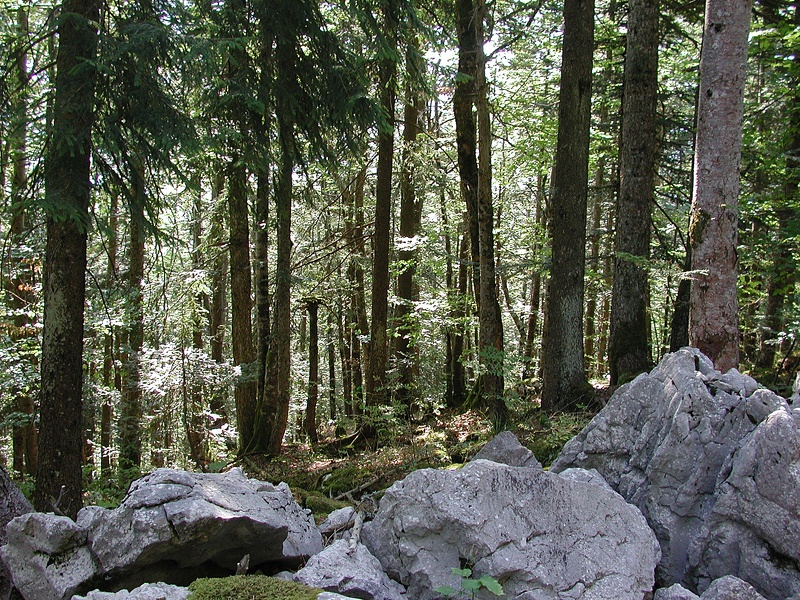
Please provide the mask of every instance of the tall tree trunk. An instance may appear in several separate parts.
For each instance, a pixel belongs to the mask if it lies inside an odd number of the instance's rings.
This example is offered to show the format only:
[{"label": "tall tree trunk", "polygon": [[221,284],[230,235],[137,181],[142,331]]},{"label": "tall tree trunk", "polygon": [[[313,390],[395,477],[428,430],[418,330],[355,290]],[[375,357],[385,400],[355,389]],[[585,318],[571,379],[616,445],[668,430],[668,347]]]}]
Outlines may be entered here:
[{"label": "tall tree trunk", "polygon": [[468,217],[473,293],[477,303],[480,296],[480,250],[478,215],[478,174],[476,122],[473,110],[477,94],[476,81],[480,40],[475,26],[476,14],[476,7],[473,0],[456,0],[456,21],[459,51],[458,73],[453,98],[453,108],[456,127],[456,142],[461,194],[465,204]]},{"label": "tall tree trunk", "polygon": [[40,511],[52,511],[55,500],[60,499],[58,509],[74,519],[81,505],[82,364],[87,234],[90,223],[88,211],[91,187],[89,176],[96,72],[95,67],[100,6],[99,0],[65,0],[62,5],[59,33],[59,50],[56,62],[55,97],[49,151],[45,159],[45,196],[47,211],[46,253],[43,295],[45,307],[42,343],[40,431],[34,505]]},{"label": "tall tree trunk", "polygon": [[[117,279],[119,204],[118,194],[112,193],[110,199],[106,247],[107,251],[106,287],[111,288]],[[106,398],[101,408],[101,477],[106,478],[111,477],[112,433],[114,410],[111,398]],[[116,389],[121,390],[117,384],[117,370],[115,366],[116,347],[118,343],[118,333],[116,328],[113,324],[109,324],[109,329],[104,335],[104,357],[102,373],[103,384],[106,390]]]},{"label": "tall tree trunk", "polygon": [[[461,324],[458,318],[459,311],[453,259],[451,236],[449,232],[449,218],[447,212],[446,199],[443,187],[440,194],[440,212],[445,232],[444,238],[446,261],[446,281],[449,324],[445,327],[445,343],[446,347],[445,368],[445,394],[444,398],[446,407],[455,407],[463,403],[463,366],[460,361],[460,349],[457,345],[457,340]],[[459,377],[462,383],[461,396],[456,397],[456,384]],[[437,162],[437,168],[442,166]],[[455,357],[458,350],[459,356]]]},{"label": "tall tree trunk", "polygon": [[319,302],[314,299],[309,299],[306,304],[308,313],[309,337],[308,353],[309,359],[308,389],[304,428],[312,446],[318,444],[317,415],[317,410],[319,383],[319,351],[318,314]]},{"label": "tall tree trunk", "polygon": [[261,15],[260,20],[261,35],[259,61],[261,68],[259,79],[259,93],[261,101],[265,107],[263,116],[253,111],[251,119],[255,125],[254,133],[260,156],[255,162],[256,182],[256,192],[255,215],[256,222],[255,241],[255,262],[254,267],[255,283],[258,381],[257,398],[262,398],[264,391],[266,358],[269,347],[270,321],[269,252],[269,220],[270,172],[266,157],[270,156],[270,139],[269,130],[272,123],[268,106],[272,80],[275,75],[272,71],[274,38],[270,24],[271,15]]},{"label": "tall tree trunk", "polygon": [[[585,323],[584,356],[587,373],[591,376],[597,374],[598,366],[596,354],[597,332],[597,302],[600,286],[599,277],[595,276],[599,267],[600,242],[602,215],[602,190],[605,184],[606,156],[602,152],[598,158],[594,181],[594,192],[591,199],[592,219],[590,229],[590,255],[588,261],[589,268],[592,275],[587,286],[587,293]],[[607,105],[603,103],[600,112],[600,123],[608,122]]]},{"label": "tall tree trunk", "polygon": [[497,280],[495,268],[494,228],[494,215],[492,194],[491,127],[488,100],[488,83],[486,79],[486,58],[483,47],[484,37],[484,22],[486,18],[486,5],[484,0],[477,0],[474,22],[476,32],[478,56],[475,82],[476,92],[476,106],[479,141],[478,174],[478,203],[480,290],[479,311],[479,354],[482,367],[481,403],[486,409],[496,429],[500,430],[506,424],[508,413],[504,398],[504,336],[501,310],[497,293]]},{"label": "tall tree trunk", "polygon": [[[25,207],[28,184],[27,167],[27,144],[29,85],[27,38],[29,31],[27,8],[19,7],[17,11],[17,33],[19,46],[15,53],[15,65],[18,90],[13,96],[12,119],[9,129],[9,143],[12,166],[11,197],[11,220],[9,232],[7,259],[10,277],[6,284],[8,306],[13,314],[14,331],[11,336],[18,341],[29,340],[36,337],[38,331],[32,318],[28,316],[30,306],[35,302],[34,285],[34,266],[31,259],[21,253],[23,236],[29,228],[27,211]],[[27,423],[13,427],[13,465],[16,472],[35,475],[37,464],[37,429],[35,423],[35,405],[33,396],[26,391],[24,386],[14,386],[15,408],[20,413],[26,415]],[[35,353],[30,353],[30,367],[33,372],[38,368],[38,362]]]},{"label": "tall tree trunk", "polygon": [[[384,50],[384,56],[380,62],[379,76],[380,104],[386,121],[380,125],[378,136],[378,160],[376,176],[376,201],[373,243],[373,267],[369,353],[370,357],[365,386],[367,405],[373,407],[386,405],[388,401],[386,385],[386,372],[388,360],[388,334],[387,330],[388,314],[389,268],[391,249],[392,172],[394,148],[394,116],[396,89],[396,65],[394,55],[397,49],[396,28],[393,1],[384,7],[384,36],[389,48]],[[374,428],[368,424],[366,431],[370,438],[374,437]]]},{"label": "tall tree trunk", "polygon": [[[256,418],[255,433],[247,450],[275,455],[280,454],[283,438],[287,427],[290,399],[291,339],[291,216],[293,188],[292,179],[296,158],[294,123],[292,109],[289,99],[284,95],[278,95],[276,102],[276,119],[278,124],[280,161],[275,190],[275,212],[277,223],[276,241],[277,245],[273,321],[270,333],[270,344],[266,360],[264,394],[259,398]],[[293,40],[279,40],[275,54],[282,85],[290,89],[295,78],[296,58]]]},{"label": "tall tree trunk", "polygon": [[269,260],[269,176],[260,172],[257,177],[256,204],[255,261],[254,267],[255,281],[257,348],[258,382],[257,397],[262,397],[266,376],[264,369],[269,346],[270,326],[270,311]]},{"label": "tall tree trunk", "polygon": [[[120,410],[119,429],[120,434],[119,464],[121,481],[126,482],[137,476],[136,470],[141,466],[142,438],[141,432],[143,410],[140,380],[141,354],[144,336],[143,282],[144,274],[144,259],[145,195],[144,166],[138,157],[132,157],[130,167],[132,183],[130,192],[129,213],[129,251],[128,291],[130,324],[128,334],[128,360],[126,366],[126,375],[123,385]],[[159,422],[157,418],[151,422],[155,428]],[[153,448],[156,452],[161,449]]]},{"label": "tall tree trunk", "polygon": [[256,408],[256,396],[258,384],[254,369],[256,356],[253,345],[252,326],[252,283],[250,253],[249,214],[247,196],[247,169],[238,157],[234,157],[230,163],[228,175],[229,239],[231,298],[231,337],[234,366],[242,367],[242,373],[236,383],[234,388],[240,451],[244,451],[254,434],[254,424]]},{"label": "tall tree trunk", "polygon": [[[537,371],[533,368],[535,343],[539,324],[539,312],[542,287],[540,265],[536,264],[531,279],[530,307],[526,325],[526,334],[523,354],[524,358],[523,379],[532,379]],[[546,177],[543,173],[539,173],[537,179],[536,206],[536,223],[543,231],[546,226],[544,208]],[[535,258],[540,249],[538,242],[533,249]]]},{"label": "tall tree trunk", "polygon": [[690,240],[692,248],[692,269],[696,274],[691,290],[689,335],[691,345],[698,348],[713,360],[716,368],[723,372],[739,365],[739,343],[737,285],[738,200],[742,138],[743,100],[745,82],[748,39],[752,0],[707,0],[704,35],[700,63],[700,86],[695,151],[695,180],[691,211]]},{"label": "tall tree trunk", "polygon": [[564,29],[559,110],[559,128],[553,180],[554,188],[552,207],[552,260],[543,334],[543,377],[542,408],[547,411],[568,410],[585,398],[589,391],[584,365],[583,326],[586,218],[588,179],[588,161],[593,50],[594,0],[564,0]]},{"label": "tall tree trunk", "polygon": [[350,332],[349,322],[347,315],[349,308],[345,308],[345,301],[341,299],[339,305],[336,315],[336,321],[339,344],[339,356],[341,365],[342,379],[342,389],[344,414],[348,417],[353,416],[353,370],[351,361]]},{"label": "tall tree trunk", "polygon": [[[670,341],[669,348],[670,352],[675,352],[681,348],[689,345],[689,331],[688,333],[691,281],[689,278],[682,278],[679,283],[674,304],[670,326]],[[687,258],[684,267],[685,272],[691,270],[691,248],[687,250]]]},{"label": "tall tree trunk", "polygon": [[468,217],[464,217],[464,232],[460,239],[459,250],[459,263],[456,296],[454,302],[453,320],[457,325],[454,333],[452,358],[453,368],[453,407],[463,407],[467,399],[467,376],[464,364],[465,354],[468,359],[468,349],[465,353],[465,339],[468,343],[468,334],[466,330],[466,324],[467,308],[469,304],[468,274],[469,247]]},{"label": "tall tree trunk", "polygon": [[343,191],[343,198],[348,207],[347,212],[349,216],[346,225],[349,246],[353,248],[353,254],[348,264],[347,274],[350,290],[349,307],[347,312],[346,329],[349,351],[348,361],[350,366],[352,393],[352,411],[356,414],[360,414],[364,402],[363,375],[369,368],[369,357],[361,354],[361,336],[369,334],[369,325],[367,321],[363,265],[366,261],[366,246],[364,238],[364,223],[363,206],[366,171],[361,169],[354,180]]},{"label": "tall tree trunk", "polygon": [[422,204],[416,193],[415,168],[417,149],[416,139],[421,131],[420,122],[421,112],[424,108],[422,93],[416,81],[422,74],[418,44],[412,42],[407,49],[407,69],[406,98],[405,102],[401,182],[400,227],[402,246],[397,255],[402,269],[397,278],[397,293],[398,303],[396,307],[397,333],[395,340],[395,352],[399,374],[398,387],[396,397],[407,416],[410,416],[415,394],[414,389],[414,377],[417,370],[418,354],[411,342],[416,329],[415,304],[419,298],[419,288],[415,281],[417,254],[415,237],[418,233],[421,224]]},{"label": "tall tree trunk", "polygon": [[[211,306],[209,312],[210,353],[212,360],[219,364],[224,363],[224,345],[225,325],[227,313],[227,300],[228,252],[218,249],[223,246],[224,214],[225,210],[221,210],[219,199],[223,193],[225,179],[223,169],[217,169],[213,176],[211,194],[211,204],[214,215],[209,233],[210,246],[217,249],[212,260]],[[214,416],[211,426],[219,427],[228,421],[227,410],[225,406],[225,391],[216,389],[210,400],[210,411]]]},{"label": "tall tree trunk", "polygon": [[[203,334],[203,308],[208,305],[207,293],[201,292],[196,295],[192,315],[192,335],[193,361],[186,361],[186,350],[182,351],[183,360],[184,390],[184,424],[191,457],[196,466],[204,471],[208,462],[207,442],[208,434],[208,425],[204,417],[205,412],[203,386],[196,365],[204,345]],[[202,254],[203,216],[202,195],[199,191],[194,198],[192,209],[192,267],[196,270],[202,269]],[[200,188],[199,179],[196,186]]]},{"label": "tall tree trunk", "polygon": [[658,30],[659,0],[630,0],[629,7],[625,61],[620,150],[620,179],[617,214],[609,351],[610,381],[614,385],[647,370],[651,362],[648,338],[648,270],[645,263],[649,258],[650,233],[657,148],[656,108],[658,85]]},{"label": "tall tree trunk", "polygon": [[[774,213],[778,220],[777,235],[777,251],[773,256],[772,270],[767,287],[767,296],[764,311],[763,325],[759,338],[759,348],[755,365],[762,369],[770,369],[774,364],[777,347],[775,339],[777,335],[783,328],[786,320],[784,310],[787,300],[791,297],[797,277],[797,267],[795,261],[795,247],[792,241],[791,225],[798,212],[794,201],[800,188],[800,79],[797,75],[800,71],[800,56],[796,53],[793,60],[794,65],[791,89],[792,97],[789,110],[789,121],[786,157],[786,177],[784,182],[783,201]],[[800,27],[800,6],[795,6],[794,25]]]},{"label": "tall tree trunk", "polygon": [[331,421],[336,422],[338,414],[336,400],[336,350],[334,328],[335,330],[335,321],[333,309],[328,308],[327,315],[327,327],[326,331],[327,339],[328,382],[329,402],[329,416]]}]

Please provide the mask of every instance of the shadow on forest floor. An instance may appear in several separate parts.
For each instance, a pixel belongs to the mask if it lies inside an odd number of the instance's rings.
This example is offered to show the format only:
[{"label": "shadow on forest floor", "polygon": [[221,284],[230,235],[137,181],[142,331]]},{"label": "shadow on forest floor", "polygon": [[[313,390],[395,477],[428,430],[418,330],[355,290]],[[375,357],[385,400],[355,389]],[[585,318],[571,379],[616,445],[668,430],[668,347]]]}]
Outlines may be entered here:
[{"label": "shadow on forest floor", "polygon": [[[382,434],[378,450],[368,451],[337,447],[330,435],[313,450],[308,444],[289,444],[284,446],[282,455],[274,458],[258,455],[247,455],[232,464],[242,467],[248,476],[275,483],[282,481],[288,483],[300,504],[321,516],[340,506],[357,502],[365,495],[380,492],[415,470],[423,468],[456,468],[471,459],[493,435],[490,421],[479,412],[471,410],[466,412],[443,411],[419,422],[402,426],[396,425]],[[531,449],[546,469],[555,460],[564,444],[577,434],[607,401],[611,393],[608,387],[598,387],[593,409],[557,414],[545,414],[536,403],[527,402],[521,411],[519,403],[513,408],[508,429],[515,433],[522,444]]]}]

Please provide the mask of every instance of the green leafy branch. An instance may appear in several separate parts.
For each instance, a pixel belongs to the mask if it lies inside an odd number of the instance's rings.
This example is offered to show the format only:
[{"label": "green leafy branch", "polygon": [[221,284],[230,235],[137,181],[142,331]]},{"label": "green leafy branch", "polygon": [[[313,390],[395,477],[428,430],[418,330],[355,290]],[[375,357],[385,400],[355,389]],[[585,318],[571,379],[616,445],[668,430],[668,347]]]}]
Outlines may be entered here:
[{"label": "green leafy branch", "polygon": [[483,575],[476,579],[472,577],[473,573],[471,569],[467,568],[462,569],[454,568],[452,570],[453,575],[461,578],[460,590],[448,585],[437,587],[433,590],[448,598],[464,598],[475,599],[478,591],[483,588],[498,596],[504,595],[502,585],[493,577],[489,575]]}]

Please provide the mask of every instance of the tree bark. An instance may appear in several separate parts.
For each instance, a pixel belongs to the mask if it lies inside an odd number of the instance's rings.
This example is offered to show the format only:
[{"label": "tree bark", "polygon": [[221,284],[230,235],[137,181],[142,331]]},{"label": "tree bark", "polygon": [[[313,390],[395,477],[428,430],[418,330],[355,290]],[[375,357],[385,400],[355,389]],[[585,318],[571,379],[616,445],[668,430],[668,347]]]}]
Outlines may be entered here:
[{"label": "tree bark", "polygon": [[254,268],[255,282],[257,349],[257,362],[259,373],[257,397],[262,397],[266,375],[264,371],[270,338],[270,313],[269,256],[269,177],[261,172],[257,177],[256,204],[255,260]]},{"label": "tree bark", "polygon": [[328,386],[329,416],[331,421],[336,422],[338,414],[336,400],[336,350],[334,329],[335,325],[334,312],[329,307],[327,313],[327,350],[328,372]]},{"label": "tree bark", "polygon": [[259,156],[255,161],[256,189],[255,217],[256,221],[255,242],[255,261],[254,265],[256,314],[258,381],[257,398],[263,397],[266,375],[264,371],[269,344],[270,328],[269,239],[270,168],[266,157],[270,156],[270,139],[269,130],[272,125],[269,106],[273,75],[273,56],[274,36],[271,30],[270,15],[261,15],[260,20],[261,33],[259,62],[261,69],[259,77],[259,94],[264,107],[264,116],[253,111],[252,120],[255,125],[254,130]]},{"label": "tree bark", "polygon": [[[373,267],[369,353],[369,366],[365,383],[367,405],[371,407],[382,406],[388,403],[386,384],[386,371],[388,360],[388,314],[389,268],[391,249],[392,170],[394,149],[394,117],[396,89],[396,63],[393,55],[397,47],[396,27],[393,2],[384,8],[384,35],[390,48],[383,51],[386,55],[380,60],[379,77],[380,103],[386,122],[380,125],[378,136],[378,160],[376,176],[376,202],[373,241]],[[368,438],[374,437],[373,427],[367,426]]]},{"label": "tree bark", "polygon": [[[143,305],[145,196],[144,167],[138,158],[133,157],[130,166],[132,183],[130,193],[129,252],[128,290],[130,321],[128,336],[129,353],[126,368],[126,375],[123,383],[119,422],[120,440],[119,457],[120,479],[126,483],[139,474],[135,472],[141,465],[141,429],[143,412],[140,379],[140,362],[144,336],[144,309]],[[158,419],[151,422],[157,427]]]},{"label": "tree bark", "polygon": [[39,459],[34,494],[34,504],[37,510],[52,511],[55,500],[61,498],[58,509],[74,519],[81,506],[82,368],[87,232],[90,224],[88,211],[91,188],[89,177],[96,73],[95,64],[100,6],[99,0],[65,0],[62,5],[59,33],[59,50],[56,62],[55,97],[53,109],[53,126],[49,151],[45,159],[45,197],[47,216],[47,236],[43,295],[45,305],[41,371]]},{"label": "tree bark", "polygon": [[[196,365],[204,347],[203,330],[203,310],[208,304],[207,294],[199,291],[195,298],[192,317],[192,347],[195,352],[191,356],[193,360],[186,361],[187,352],[182,349],[184,385],[184,424],[191,457],[196,466],[205,472],[208,461],[208,424],[205,417],[205,400],[202,381]],[[202,269],[202,243],[204,214],[202,199],[202,195],[199,191],[194,195],[192,210],[192,268],[198,271]],[[197,185],[198,191],[201,183],[198,177]]]},{"label": "tree bark", "polygon": [[256,357],[253,345],[252,326],[252,283],[250,253],[249,214],[247,196],[247,169],[238,157],[233,157],[228,173],[229,241],[231,297],[231,337],[234,366],[238,366],[243,370],[235,384],[234,393],[236,409],[240,451],[244,451],[254,434],[254,424],[256,408],[256,396],[258,384],[254,366]]},{"label": "tree bark", "polygon": [[[759,348],[755,363],[757,368],[768,369],[774,365],[777,347],[775,339],[786,323],[785,304],[791,297],[797,277],[797,268],[795,260],[795,247],[791,230],[798,211],[793,202],[800,188],[800,86],[800,55],[795,54],[790,88],[792,96],[789,106],[789,123],[785,157],[786,173],[783,189],[783,201],[774,212],[778,222],[776,239],[777,250],[774,254],[771,274],[767,287],[767,296],[764,309],[763,324],[759,337]],[[794,25],[800,27],[800,6],[795,6]]]},{"label": "tree bark", "polygon": [[478,207],[478,183],[477,140],[475,115],[473,111],[477,95],[476,80],[479,50],[479,39],[475,25],[476,15],[476,7],[473,0],[456,0],[456,21],[459,51],[458,71],[453,98],[453,108],[456,127],[456,144],[461,194],[468,214],[469,247],[474,298],[479,302],[480,292],[480,269]]},{"label": "tree bark", "polygon": [[[291,345],[291,227],[293,186],[292,177],[296,159],[294,118],[289,98],[280,94],[276,101],[276,117],[278,132],[280,160],[275,189],[276,243],[277,247],[274,300],[269,350],[266,359],[264,392],[258,402],[254,435],[247,451],[262,452],[275,456],[280,454],[283,438],[287,427],[290,399]],[[280,83],[290,90],[295,80],[296,52],[293,40],[279,40],[275,51],[277,70],[281,79]]]},{"label": "tree bark", "polygon": [[361,352],[361,336],[368,334],[369,330],[366,311],[364,272],[363,265],[366,261],[366,246],[364,238],[364,223],[363,206],[366,171],[361,169],[354,180],[343,192],[350,217],[346,227],[348,234],[348,245],[353,248],[353,255],[349,261],[347,273],[350,290],[349,308],[347,313],[346,328],[348,342],[352,392],[352,412],[360,415],[364,405],[364,374],[369,368],[369,357]]},{"label": "tree bark", "polygon": [[[108,221],[108,229],[106,246],[107,252],[106,287],[111,288],[114,284],[117,276],[119,207],[117,194],[111,194]],[[111,399],[107,398],[101,408],[101,476],[106,478],[111,477],[112,432],[114,409]],[[115,366],[116,346],[118,342],[118,335],[117,328],[109,323],[109,328],[104,337],[104,357],[102,375],[104,387],[108,390],[115,389],[120,390],[121,385],[117,385],[117,370]]]},{"label": "tree bark", "polygon": [[593,48],[594,0],[565,0],[558,138],[553,179],[552,224],[552,260],[543,334],[543,377],[542,408],[547,412],[566,410],[578,404],[589,392],[584,363],[583,326],[586,218],[588,182],[588,162]]},{"label": "tree bark", "polygon": [[[530,297],[530,307],[526,324],[525,343],[523,353],[524,360],[523,375],[524,380],[532,379],[537,374],[534,368],[535,342],[539,325],[539,314],[541,295],[541,276],[540,265],[536,264],[530,283],[531,292]],[[537,224],[543,231],[546,226],[544,209],[545,186],[546,178],[543,173],[539,173],[537,179],[536,203],[535,210]],[[536,255],[542,251],[538,242],[533,249],[535,261]]]},{"label": "tree bark", "polygon": [[485,0],[477,0],[474,22],[478,50],[475,81],[476,93],[476,108],[479,139],[478,174],[478,202],[480,293],[478,305],[479,317],[479,354],[482,367],[481,380],[481,404],[485,407],[496,430],[503,429],[508,417],[508,411],[504,398],[504,336],[501,309],[498,299],[494,241],[494,215],[492,193],[492,177],[491,148],[492,136],[488,100],[488,83],[486,79],[486,58],[483,47],[484,37],[484,22],[486,18]]},{"label": "tree bark", "polygon": [[[223,246],[224,216],[224,206],[218,204],[224,188],[224,172],[221,168],[216,170],[212,178],[211,201],[214,213],[211,228],[209,232],[210,246],[217,249],[212,259],[211,306],[209,312],[210,355],[212,360],[221,365],[224,361],[224,341],[227,306],[228,251],[221,250]],[[225,392],[221,390],[215,390],[210,400],[210,411],[213,416],[212,427],[219,427],[228,421],[227,410],[225,404]]]},{"label": "tree bark", "polygon": [[415,304],[419,298],[419,289],[415,281],[417,254],[415,238],[421,225],[422,203],[416,194],[415,163],[418,159],[416,139],[421,131],[420,122],[421,112],[424,108],[422,92],[415,80],[421,76],[424,65],[420,64],[421,57],[417,43],[412,43],[407,50],[407,75],[404,121],[401,182],[400,223],[400,234],[403,244],[398,253],[401,271],[397,277],[397,293],[398,303],[396,307],[397,335],[395,343],[395,353],[399,375],[396,397],[406,416],[410,416],[413,403],[415,399],[414,382],[418,359],[417,349],[411,343],[416,329]]},{"label": "tree bark", "polygon": [[612,385],[628,380],[649,368],[651,362],[648,329],[648,270],[645,262],[649,259],[650,234],[657,149],[656,109],[658,85],[659,0],[630,0],[629,7],[623,90],[622,121],[620,148],[620,172],[615,245],[614,276],[612,295],[609,349],[610,380]]},{"label": "tree bark", "polygon": [[736,250],[738,239],[738,204],[742,135],[743,99],[744,92],[749,28],[752,0],[707,0],[704,35],[700,64],[700,87],[695,150],[694,187],[691,212],[690,241],[692,248],[692,269],[695,279],[691,285],[689,342],[712,359],[717,369],[724,372],[739,365],[739,343],[737,285],[738,265]]},{"label": "tree bark", "polygon": [[[12,119],[9,129],[8,141],[12,166],[11,197],[11,216],[7,256],[10,278],[6,282],[6,293],[8,305],[13,314],[13,324],[12,339],[22,343],[38,336],[35,320],[28,316],[30,306],[35,303],[34,285],[35,279],[34,262],[20,251],[25,233],[29,229],[28,216],[25,206],[28,184],[27,157],[29,83],[27,43],[29,28],[27,8],[19,7],[17,11],[17,32],[19,48],[15,51],[15,66],[18,89],[13,96]],[[33,396],[25,391],[25,386],[14,385],[15,410],[25,415],[28,420],[24,425],[14,426],[12,434],[14,471],[31,475],[36,474],[38,434],[35,422],[35,404]],[[38,369],[38,360],[32,352],[29,359],[31,371]]]},{"label": "tree bark", "polygon": [[308,313],[309,337],[308,354],[309,360],[308,389],[304,428],[312,446],[318,444],[317,415],[317,410],[319,383],[319,349],[318,314],[319,302],[314,299],[309,299],[306,304]]}]

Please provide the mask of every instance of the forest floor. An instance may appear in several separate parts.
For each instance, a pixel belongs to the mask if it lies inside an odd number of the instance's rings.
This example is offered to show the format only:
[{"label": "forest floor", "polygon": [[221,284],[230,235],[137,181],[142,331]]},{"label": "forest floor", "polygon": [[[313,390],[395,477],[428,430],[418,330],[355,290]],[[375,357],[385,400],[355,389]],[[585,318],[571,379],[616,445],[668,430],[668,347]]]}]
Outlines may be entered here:
[{"label": "forest floor", "polygon": [[[379,497],[381,492],[413,471],[424,468],[457,468],[470,460],[494,435],[490,421],[479,411],[434,410],[410,423],[400,423],[397,419],[386,418],[378,428],[378,443],[376,449],[364,449],[346,445],[340,432],[334,432],[332,428],[321,428],[319,443],[312,447],[307,443],[289,443],[284,445],[280,457],[256,454],[245,455],[228,462],[217,462],[210,465],[212,471],[225,471],[238,466],[250,477],[275,484],[286,481],[300,505],[312,510],[318,521],[337,508],[358,503],[367,495]],[[555,460],[566,442],[576,435],[607,402],[614,389],[607,386],[596,386],[594,400],[582,410],[552,414],[542,411],[537,397],[510,402],[508,429],[514,433],[523,445],[530,449],[546,469]],[[86,480],[85,505],[94,504],[110,508],[117,506],[124,496],[128,486],[114,478],[93,477]],[[32,491],[33,482],[27,479],[18,483],[28,497]]]},{"label": "forest floor", "polygon": [[[282,481],[288,483],[299,503],[312,511],[319,520],[336,508],[358,502],[367,494],[378,494],[413,471],[422,468],[456,468],[471,459],[493,435],[491,424],[481,413],[472,410],[462,413],[443,411],[434,413],[422,421],[405,425],[390,424],[380,435],[379,447],[374,450],[359,450],[337,444],[331,432],[313,449],[307,444],[286,444],[280,457],[272,458],[256,455],[245,456],[235,462],[251,477],[275,483]],[[546,467],[557,457],[565,443],[578,433],[607,401],[612,392],[608,387],[597,388],[594,406],[598,409],[546,415],[536,404],[526,410],[512,409],[508,428],[516,435],[522,444],[532,450],[539,461]]]}]

